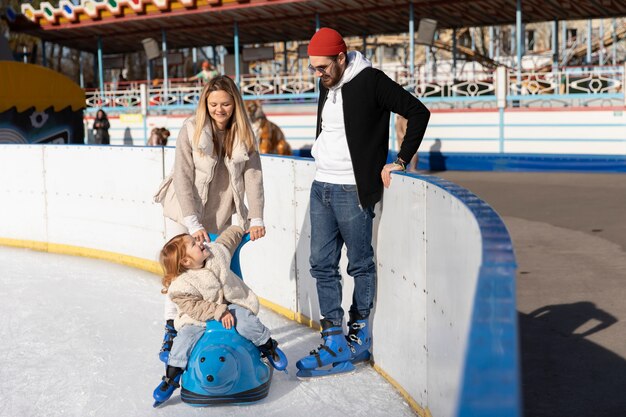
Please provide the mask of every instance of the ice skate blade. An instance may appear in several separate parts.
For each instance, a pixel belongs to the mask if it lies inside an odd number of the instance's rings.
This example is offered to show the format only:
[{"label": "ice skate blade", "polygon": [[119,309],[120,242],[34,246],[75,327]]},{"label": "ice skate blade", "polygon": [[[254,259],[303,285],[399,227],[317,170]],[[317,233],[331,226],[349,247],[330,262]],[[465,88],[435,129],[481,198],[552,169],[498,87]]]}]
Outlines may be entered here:
[{"label": "ice skate blade", "polygon": [[297,378],[304,380],[314,378],[321,378],[341,374],[353,372],[355,369],[354,365],[350,361],[346,361],[333,364],[333,366],[327,369],[300,369],[296,374]]},{"label": "ice skate blade", "polygon": [[155,401],[153,405],[153,408],[157,408],[161,406],[161,405],[165,403],[163,402]]}]

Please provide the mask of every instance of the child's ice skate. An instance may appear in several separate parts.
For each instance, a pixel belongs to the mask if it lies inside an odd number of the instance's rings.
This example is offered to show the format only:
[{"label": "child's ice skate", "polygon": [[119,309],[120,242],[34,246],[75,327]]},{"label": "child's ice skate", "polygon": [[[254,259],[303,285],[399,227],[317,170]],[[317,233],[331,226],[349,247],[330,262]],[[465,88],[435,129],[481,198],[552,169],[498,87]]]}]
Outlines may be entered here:
[{"label": "child's ice skate", "polygon": [[321,333],[324,343],[315,350],[311,351],[309,356],[303,358],[297,362],[296,366],[299,370],[297,376],[303,378],[326,376],[341,373],[353,371],[355,366],[350,362],[351,356],[351,351],[346,339],[340,326],[336,326],[329,321],[321,319],[322,329]]},{"label": "child's ice skate", "polygon": [[283,371],[287,372],[286,369],[288,365],[288,361],[286,356],[282,350],[278,348],[278,343],[274,339],[270,338],[264,345],[259,346],[262,356],[267,359],[274,368],[279,371]]},{"label": "child's ice skate", "polygon": [[161,349],[159,353],[159,359],[166,364],[167,364],[169,356],[170,351],[172,347],[173,341],[177,334],[177,332],[174,327],[173,320],[167,320],[165,328],[165,333],[164,335]]},{"label": "child's ice skate", "polygon": [[166,375],[162,379],[162,381],[153,392],[153,397],[155,401],[153,405],[155,408],[159,406],[169,399],[175,390],[180,387],[179,381],[183,372],[183,369],[177,367],[167,366],[166,371]]}]

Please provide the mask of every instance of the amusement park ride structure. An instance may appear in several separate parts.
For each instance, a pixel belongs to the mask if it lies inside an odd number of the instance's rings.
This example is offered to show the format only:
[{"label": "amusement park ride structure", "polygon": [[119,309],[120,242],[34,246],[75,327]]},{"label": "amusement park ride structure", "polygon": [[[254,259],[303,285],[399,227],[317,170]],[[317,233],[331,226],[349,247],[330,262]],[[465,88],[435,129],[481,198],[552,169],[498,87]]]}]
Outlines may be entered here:
[{"label": "amusement park ride structure", "polygon": [[[30,34],[41,38],[44,52],[46,43],[54,43],[80,50],[81,64],[93,55],[94,88],[85,88],[88,118],[99,108],[130,121],[128,114],[137,114],[145,120],[155,116],[191,114],[196,104],[201,85],[187,81],[168,60],[176,52],[188,66],[197,62],[198,52],[210,48],[209,54],[222,72],[230,75],[238,82],[245,99],[261,99],[268,106],[270,118],[297,108],[300,114],[313,113],[311,103],[317,99],[317,81],[305,70],[307,57],[301,50],[317,27],[328,26],[336,28],[345,36],[350,48],[360,50],[377,66],[418,97],[434,111],[449,111],[550,108],[567,110],[586,109],[624,110],[626,3],[613,1],[599,3],[595,1],[486,0],[441,2],[388,0],[380,1],[238,0],[81,0],[79,4],[61,0],[56,8],[45,1],[37,8],[25,3],[20,13],[8,9],[5,16],[12,31]],[[144,76],[125,83],[107,77],[120,73],[120,68],[105,71],[103,62],[120,61],[123,66],[142,67]],[[251,62],[242,60],[241,51],[270,46],[274,49],[274,60]],[[429,44],[418,45],[420,20],[425,18],[436,20],[437,30]],[[149,37],[160,46],[160,57],[151,61],[144,56],[141,41]],[[284,119],[283,128],[294,150],[303,146],[289,132],[292,125],[309,123]],[[501,143],[506,116],[502,112],[499,123]],[[570,126],[578,117],[573,117],[563,125]],[[130,64],[132,54],[140,57]],[[289,110],[279,106],[290,102]],[[469,121],[456,126],[463,129]],[[438,137],[447,145],[446,137]]]}]

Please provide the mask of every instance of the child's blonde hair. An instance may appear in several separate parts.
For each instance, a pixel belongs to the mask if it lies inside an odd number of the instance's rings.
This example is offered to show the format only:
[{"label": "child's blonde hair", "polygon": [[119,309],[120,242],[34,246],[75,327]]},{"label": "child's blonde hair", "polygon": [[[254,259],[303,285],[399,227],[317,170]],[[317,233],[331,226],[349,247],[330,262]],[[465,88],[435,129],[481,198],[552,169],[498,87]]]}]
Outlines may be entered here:
[{"label": "child's blonde hair", "polygon": [[190,269],[183,265],[183,260],[187,258],[185,239],[188,234],[184,233],[176,236],[171,239],[165,244],[160,253],[159,260],[164,274],[162,280],[163,287],[161,293],[166,294],[171,283],[175,278]]}]

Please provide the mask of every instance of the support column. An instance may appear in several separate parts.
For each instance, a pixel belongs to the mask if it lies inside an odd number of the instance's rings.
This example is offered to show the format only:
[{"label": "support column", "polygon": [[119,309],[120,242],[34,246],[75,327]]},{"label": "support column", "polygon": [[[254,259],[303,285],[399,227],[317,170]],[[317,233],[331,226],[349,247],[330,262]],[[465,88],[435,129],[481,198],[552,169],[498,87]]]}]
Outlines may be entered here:
[{"label": "support column", "polygon": [[82,51],[78,51],[79,69],[79,81],[80,87],[84,89],[84,73],[83,66]]},{"label": "support column", "polygon": [[162,28],[162,52],[163,74],[163,78],[162,99],[159,104],[166,105],[167,101],[168,93],[168,86],[169,82],[168,77],[168,64],[167,59],[168,51],[167,49],[166,30]]},{"label": "support column", "polygon": [[[471,41],[471,48],[474,53],[476,50],[475,32],[473,29],[475,28],[469,28],[470,35]],[[472,63],[472,76],[475,77],[476,66],[476,62],[474,57],[473,56]]]},{"label": "support column", "polygon": [[409,4],[409,32],[410,42],[409,55],[410,53],[409,61],[409,65],[410,79],[413,79],[415,72],[415,44],[414,21],[414,7],[412,1]]},{"label": "support column", "polygon": [[452,73],[453,79],[456,79],[456,61],[457,51],[456,28],[453,28],[452,31]]},{"label": "support column", "polygon": [[599,24],[599,48],[598,52],[599,60],[599,65],[603,65],[604,63],[604,34],[603,19],[600,19]]},{"label": "support column", "polygon": [[197,74],[199,72],[198,70],[197,61],[198,57],[197,53],[197,49],[198,48],[194,47],[192,49],[192,69],[193,75]]},{"label": "support column", "polygon": [[234,45],[235,73],[235,82],[238,88],[240,87],[240,79],[239,56],[239,41],[238,26],[237,22],[234,22]]},{"label": "support column", "polygon": [[97,42],[97,46],[98,50],[97,52],[98,60],[97,58],[98,64],[99,85],[101,96],[105,95],[104,94],[104,81],[103,64],[102,53],[103,55],[102,48],[102,38],[98,35]]},{"label": "support column", "polygon": [[590,18],[587,22],[587,45],[586,62],[587,64],[591,64],[592,56],[592,21]]},{"label": "support column", "polygon": [[[561,40],[562,38],[561,45],[560,56],[562,61],[564,61],[566,54],[567,45],[568,41],[567,34],[567,21],[563,21],[561,25]],[[567,62],[562,62],[559,64],[567,65]]]},{"label": "support column", "polygon": [[617,65],[617,45],[616,24],[616,20],[614,17],[612,20],[612,63],[613,65]]},{"label": "support column", "polygon": [[46,43],[45,41],[41,41],[42,49],[42,65],[43,67],[47,67],[46,47]]},{"label": "support column", "polygon": [[552,50],[553,58],[552,71],[554,72],[558,71],[559,65],[559,47],[558,26],[559,24],[556,18],[552,23]]},{"label": "support column", "polygon": [[522,4],[521,0],[516,0],[516,41],[517,67],[516,65],[517,73],[517,79],[518,83],[521,83],[522,61],[522,43],[523,39],[522,21]]},{"label": "support column", "polygon": [[494,58],[494,28],[495,27],[491,26],[489,28],[489,58],[492,59]]},{"label": "support column", "polygon": [[288,64],[287,45],[287,41],[283,41],[283,50],[284,54],[283,61],[283,73],[287,74],[288,72]]},{"label": "support column", "polygon": [[495,77],[496,97],[496,102],[499,113],[499,152],[504,153],[504,111],[507,105],[508,83],[508,72],[505,66],[497,66]]}]

